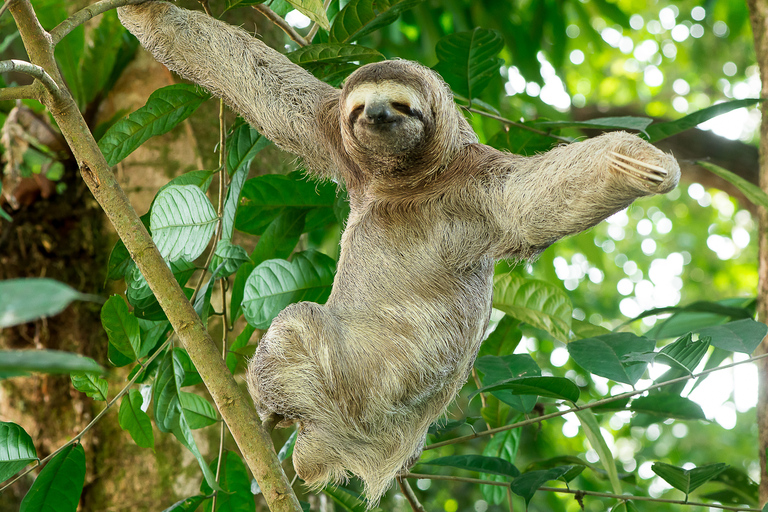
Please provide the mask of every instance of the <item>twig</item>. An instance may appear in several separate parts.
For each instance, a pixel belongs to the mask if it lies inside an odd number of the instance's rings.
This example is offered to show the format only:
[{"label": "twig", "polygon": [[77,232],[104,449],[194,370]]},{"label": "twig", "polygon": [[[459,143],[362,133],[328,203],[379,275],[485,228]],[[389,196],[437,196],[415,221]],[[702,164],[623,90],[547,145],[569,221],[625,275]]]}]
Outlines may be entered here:
[{"label": "twig", "polygon": [[54,46],[73,30],[78,26],[98,15],[121,6],[137,4],[146,0],[101,0],[82,9],[57,25],[50,33],[51,39]]},{"label": "twig", "polygon": [[[4,486],[0,488],[0,493],[19,479],[43,464],[55,456],[67,447],[79,441],[110,409],[130,388],[141,375],[144,371],[137,371],[132,378],[123,388],[87,426],[70,440],[43,459],[37,460],[35,464],[8,482]],[[157,351],[143,363],[139,362],[142,368],[146,368],[154,359],[160,355],[169,344],[174,336],[170,336]]]},{"label": "twig", "polygon": [[253,8],[261,13],[285,32],[293,41],[303,47],[309,44],[305,38],[296,32],[294,28],[287,23],[283,18],[278,15],[268,7],[263,4],[253,5]]},{"label": "twig", "polygon": [[[540,487],[538,491],[559,493],[576,494],[615,499],[623,501],[642,501],[694,506],[709,507],[739,512],[760,512],[759,508],[739,507],[710,503],[704,503],[680,500],[677,500],[620,494],[604,493],[592,491],[587,491],[564,488],[544,487]],[[459,477],[444,475],[435,475],[415,473],[409,473],[401,476],[405,478],[438,480],[462,482],[500,486],[510,488],[510,483],[499,482],[495,481],[472,478]]]},{"label": "twig", "polygon": [[49,92],[53,96],[58,98],[61,97],[61,91],[59,87],[50,75],[40,66],[35,65],[25,61],[12,59],[0,62],[0,73],[15,71],[24,73],[29,75],[40,81],[40,82]]},{"label": "twig", "polygon": [[[315,21],[311,28],[306,38],[307,43],[311,43],[319,29],[319,24]],[[326,12],[332,0],[325,0],[323,4],[323,11]]]},{"label": "twig", "polygon": [[12,0],[6,0],[0,9],[0,17],[3,15],[8,8]]},{"label": "twig", "polygon": [[500,427],[479,432],[426,446],[423,450],[429,450],[452,444],[460,443],[480,437],[490,435],[509,430],[537,423],[550,419],[568,414],[621,400],[645,393],[665,386],[701,377],[717,371],[734,367],[743,364],[756,361],[768,357],[768,352],[751,358],[746,360],[721,366],[703,371],[697,374],[693,374],[677,378],[650,386],[639,390],[635,390],[586,404],[555,412]]},{"label": "twig", "polygon": [[33,99],[40,100],[41,89],[37,88],[37,84],[30,84],[26,85],[0,88],[0,101],[23,99]]},{"label": "twig", "polygon": [[468,111],[479,114],[516,127],[544,136],[549,137],[562,142],[569,143],[573,142],[572,139],[551,134],[546,132],[512,120],[484,111],[471,107],[465,107]]},{"label": "twig", "polygon": [[409,503],[414,512],[427,512],[424,508],[420,503],[418,499],[415,495],[412,489],[406,480],[404,480],[402,476],[398,476],[397,479],[399,485],[404,496]]}]

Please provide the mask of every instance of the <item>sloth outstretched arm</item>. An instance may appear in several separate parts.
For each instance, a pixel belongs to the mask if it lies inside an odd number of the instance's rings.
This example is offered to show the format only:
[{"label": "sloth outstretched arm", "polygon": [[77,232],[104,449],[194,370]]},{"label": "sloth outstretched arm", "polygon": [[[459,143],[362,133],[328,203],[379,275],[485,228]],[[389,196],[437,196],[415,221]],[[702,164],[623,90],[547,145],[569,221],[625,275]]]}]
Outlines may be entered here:
[{"label": "sloth outstretched arm", "polygon": [[507,154],[495,153],[488,157],[492,184],[483,189],[487,215],[497,233],[492,239],[490,253],[495,258],[530,258],[536,256],[558,239],[588,229],[643,196],[669,192],[676,186],[680,175],[679,166],[672,156],[664,153],[636,136],[621,132],[613,132],[581,142],[565,145],[532,157],[519,157]]},{"label": "sloth outstretched arm", "polygon": [[124,25],[157,60],[182,76],[204,87],[223,99],[261,133],[282,148],[301,157],[319,175],[335,175],[336,171],[331,155],[321,142],[322,136],[319,120],[325,110],[336,108],[339,91],[316,78],[242,29],[228,25],[202,13],[179,8],[167,2],[151,1],[137,5],[118,8],[119,18]]}]

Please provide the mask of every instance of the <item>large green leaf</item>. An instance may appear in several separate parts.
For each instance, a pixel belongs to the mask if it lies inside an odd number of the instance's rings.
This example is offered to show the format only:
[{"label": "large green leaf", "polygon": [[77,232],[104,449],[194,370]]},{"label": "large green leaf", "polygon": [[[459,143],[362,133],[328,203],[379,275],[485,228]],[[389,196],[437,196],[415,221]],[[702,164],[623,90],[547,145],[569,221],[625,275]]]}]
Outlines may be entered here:
[{"label": "large green leaf", "polygon": [[151,137],[167,133],[190,115],[208,98],[208,94],[195,86],[186,84],[176,84],[159,89],[152,93],[145,105],[113,125],[99,141],[99,146],[110,167],[117,164]]},{"label": "large green leaf", "polygon": [[[219,466],[219,484],[224,491],[217,494],[216,510],[231,512],[255,512],[255,503],[251,489],[251,480],[248,470],[240,457],[234,452],[225,449],[222,454],[221,463],[217,460],[213,460],[210,465],[210,471],[216,471],[217,465]],[[212,490],[206,481],[202,481],[200,488],[201,493],[208,495],[212,494]]]},{"label": "large green leaf", "polygon": [[742,319],[722,325],[714,326],[705,328],[698,331],[700,336],[707,336],[711,338],[711,344],[716,347],[729,351],[750,354],[754,351],[768,332],[768,325],[749,319]]},{"label": "large green leaf", "polygon": [[760,99],[740,99],[716,104],[683,117],[674,121],[654,124],[648,127],[646,131],[649,136],[649,141],[653,143],[689,129],[718,116],[739,108],[748,107],[762,100]]},{"label": "large green leaf", "polygon": [[378,29],[394,22],[403,11],[410,9],[423,0],[350,0],[336,16],[330,30],[329,37],[330,41],[336,43],[348,43],[356,40]]},{"label": "large green leaf", "polygon": [[514,125],[510,125],[505,128],[489,139],[488,145],[501,150],[507,150],[515,154],[530,156],[547,151],[561,142],[558,139],[552,136],[540,133],[540,130],[533,131]]},{"label": "large green leaf", "polygon": [[559,128],[580,128],[591,129],[614,130],[634,130],[644,133],[653,120],[645,117],[620,116],[618,117],[607,117],[594,119],[583,121],[544,121],[532,123],[533,127],[544,129]]},{"label": "large green leaf", "polygon": [[288,3],[316,23],[325,30],[330,30],[330,24],[324,8],[322,0],[284,0]]},{"label": "large green leaf", "polygon": [[80,444],[73,444],[66,447],[49,461],[37,477],[21,503],[19,512],[76,512],[85,480],[86,466],[84,450]]},{"label": "large green leaf", "polygon": [[567,347],[570,356],[579,366],[592,373],[615,381],[633,385],[641,378],[645,370],[646,364],[635,362],[625,362],[624,356],[637,352],[641,353],[653,351],[655,342],[644,337],[639,337],[631,333],[611,333],[611,334],[578,340],[569,343]]},{"label": "large green leaf", "polygon": [[630,405],[631,410],[638,413],[644,413],[666,418],[674,418],[682,420],[705,420],[706,418],[701,406],[687,398],[675,394],[661,393],[658,393],[643,397],[638,398],[632,401]]},{"label": "large green leaf", "polygon": [[235,226],[238,230],[255,235],[262,235],[269,224],[280,214],[289,209],[297,209],[308,210],[316,208],[327,208],[331,214],[335,200],[335,187],[331,185],[313,183],[299,177],[295,172],[287,176],[279,175],[264,175],[246,181],[243,188]]},{"label": "large green leaf", "polygon": [[127,32],[118,19],[115,11],[108,11],[101,16],[100,21],[92,33],[93,43],[86,46],[86,51],[82,58],[81,73],[87,73],[87,78],[82,81],[83,95],[83,104],[88,105],[101,93],[105,93],[107,88],[119,54],[119,50],[123,44],[123,35]]},{"label": "large green leaf", "polygon": [[178,421],[173,427],[173,434],[193,455],[198,462],[206,482],[211,489],[218,491],[222,490],[217,482],[214,474],[210,469],[200,451],[192,434],[192,431],[186,421],[185,416],[181,414]]},{"label": "large green leaf", "polygon": [[150,217],[150,224],[153,240],[164,259],[171,261],[183,259],[187,261],[193,261],[204,251],[215,231],[219,220],[216,212],[207,197],[198,187],[191,185],[169,187],[158,193],[153,204]]},{"label": "large green leaf", "polygon": [[655,360],[687,371],[689,374],[693,372],[699,363],[706,354],[710,344],[710,338],[702,335],[698,341],[694,341],[691,334],[689,333],[663,348],[656,356]]},{"label": "large green leaf", "polygon": [[476,28],[470,31],[454,33],[446,36],[438,41],[435,50],[439,63],[434,67],[442,76],[455,92],[470,100],[478,96],[493,78],[500,79],[500,68],[504,61],[497,56],[504,46],[504,41],[500,33],[494,30]]},{"label": "large green leaf", "polygon": [[70,376],[72,382],[75,389],[98,401],[106,401],[108,396],[108,385],[107,380],[97,374],[85,372],[73,372]]},{"label": "large green leaf", "polygon": [[53,350],[5,350],[0,352],[0,372],[16,371],[48,373],[52,374],[63,373],[68,374],[72,372],[79,371],[103,373],[103,368],[92,359],[77,354]]},{"label": "large green leaf", "polygon": [[478,358],[487,355],[502,356],[512,354],[522,338],[522,332],[519,328],[520,321],[508,315],[504,315],[494,330],[482,344],[478,353]]},{"label": "large green leaf", "polygon": [[[486,445],[483,450],[482,455],[486,457],[503,459],[511,464],[515,462],[517,454],[519,449],[522,429],[513,429],[496,434]],[[485,484],[480,487],[484,498],[491,503],[498,504],[502,502],[506,497],[506,489],[503,487]],[[482,473],[480,478],[498,482],[509,483],[509,476],[505,475]],[[513,420],[521,419],[523,415],[517,415]]]},{"label": "large green leaf", "polygon": [[593,449],[596,451],[601,463],[609,478],[614,494],[622,494],[621,484],[611,450],[608,447],[605,440],[602,435],[599,424],[594,414],[591,410],[586,409],[575,412],[579,420],[583,431]]},{"label": "large green leaf", "polygon": [[200,504],[209,499],[211,497],[200,495],[196,495],[177,502],[162,511],[163,512],[193,512],[197,510]]},{"label": "large green leaf", "polygon": [[496,279],[494,285],[493,306],[511,316],[547,332],[557,339],[563,341],[568,341],[573,308],[569,298],[558,288],[545,282],[512,275],[503,275]]},{"label": "large green leaf", "polygon": [[[237,208],[239,204],[240,197],[244,183],[248,175],[249,170],[248,166],[240,166],[234,173],[228,188],[226,197],[223,208],[222,219],[222,231],[221,236],[223,240],[230,241],[232,236],[234,227],[234,221]],[[219,265],[213,264],[214,269]]]},{"label": "large green leaf", "polygon": [[759,187],[730,171],[717,165],[704,161],[698,161],[695,163],[732,184],[744,194],[746,198],[756,206],[761,206],[768,209],[768,194]]},{"label": "large green leaf", "polygon": [[114,295],[104,303],[101,312],[101,322],[107,334],[110,345],[131,361],[131,362],[145,356],[152,347],[142,347],[139,324],[138,320],[129,310],[122,296]]},{"label": "large green leaf", "polygon": [[216,410],[206,399],[194,393],[181,391],[179,394],[180,403],[190,428],[194,430],[214,424],[218,421]]},{"label": "large green leaf", "polygon": [[245,284],[244,297],[242,304],[244,315],[248,323],[259,329],[267,329],[276,315],[290,304],[301,301],[324,302],[330,293],[336,263],[324,254],[312,251],[295,254],[291,262],[283,260],[268,260],[256,267]]},{"label": "large green leaf", "polygon": [[566,378],[558,377],[526,377],[506,380],[482,387],[470,395],[470,398],[479,393],[490,392],[495,395],[500,391],[508,391],[516,395],[535,395],[563,400],[567,400],[575,403],[579,397],[579,391],[578,386]]},{"label": "large green leaf", "polygon": [[170,432],[178,422],[181,415],[180,390],[184,377],[184,370],[181,363],[173,351],[169,351],[162,360],[153,387],[153,402],[155,423],[162,432]]},{"label": "large green leaf", "polygon": [[381,53],[376,50],[362,46],[353,44],[335,43],[317,43],[295,50],[285,55],[296,64],[304,66],[311,64],[333,64],[353,62],[366,63],[379,61],[385,58]]},{"label": "large green leaf", "polygon": [[558,480],[562,478],[566,475],[573,472],[575,466],[562,466],[546,470],[539,470],[527,472],[512,481],[510,488],[516,494],[524,498],[527,506],[537,490],[545,483],[552,480]]},{"label": "large green leaf", "polygon": [[333,500],[336,506],[336,509],[345,512],[381,512],[380,508],[371,509],[360,495],[352,491],[340,486],[326,486],[322,491]]},{"label": "large green leaf", "polygon": [[[163,311],[145,279],[138,267],[133,266],[131,270],[127,272],[125,277],[127,286],[126,295],[127,300],[134,308],[133,312],[135,316],[141,320],[162,321],[167,320]],[[178,260],[170,263],[170,268],[177,282],[183,287],[191,277],[197,268],[193,263],[182,260]],[[185,294],[190,298],[193,290],[184,287]]]},{"label": "large green leaf", "polygon": [[227,171],[229,175],[234,174],[243,167],[249,168],[252,160],[257,153],[271,144],[270,140],[260,134],[257,130],[245,123],[240,123],[228,137],[226,142],[227,158]]},{"label": "large green leaf", "polygon": [[6,480],[30,463],[37,460],[37,456],[34,444],[31,438],[19,425],[9,422],[0,422],[0,483]]},{"label": "large green leaf", "polygon": [[[540,376],[541,370],[532,358],[527,354],[508,354],[501,356],[480,356],[475,363],[476,369],[483,374],[482,383],[485,387],[523,377]],[[536,393],[531,393],[527,395],[518,393],[514,390],[507,388],[492,391],[495,397],[522,413],[531,413],[537,401]]]},{"label": "large green leaf", "polygon": [[651,468],[654,473],[655,473],[673,487],[685,493],[687,497],[691,492],[727,469],[729,465],[722,463],[716,463],[698,467],[691,469],[685,469],[660,462],[655,462]]},{"label": "large green leaf", "polygon": [[274,218],[261,236],[250,257],[252,263],[257,265],[269,259],[283,259],[288,258],[296,247],[305,228],[307,211],[302,209],[287,209]]},{"label": "large green leaf", "polygon": [[131,437],[138,446],[154,450],[154,436],[149,415],[144,411],[143,407],[144,399],[140,392],[136,389],[132,389],[123,397],[118,414],[118,421],[121,428],[129,433]]},{"label": "large green leaf", "polygon": [[65,284],[48,278],[21,278],[0,281],[0,329],[29,322],[38,318],[52,316],[62,312],[73,300],[98,300],[98,298],[91,295],[82,294]]},{"label": "large green leaf", "polygon": [[520,471],[511,463],[499,457],[492,457],[480,455],[454,455],[418,462],[422,465],[429,465],[453,467],[466,470],[509,477],[514,478],[520,475]]}]

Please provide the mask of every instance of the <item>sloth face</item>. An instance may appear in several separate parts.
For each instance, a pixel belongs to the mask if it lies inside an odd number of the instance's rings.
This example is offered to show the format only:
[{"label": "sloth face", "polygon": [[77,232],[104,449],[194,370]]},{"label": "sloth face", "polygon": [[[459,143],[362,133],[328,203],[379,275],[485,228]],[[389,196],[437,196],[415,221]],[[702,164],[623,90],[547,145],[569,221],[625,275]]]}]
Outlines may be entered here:
[{"label": "sloth face", "polygon": [[362,83],[353,88],[345,98],[344,105],[348,126],[359,143],[368,150],[385,157],[404,155],[416,148],[424,139],[427,120],[425,117],[429,111],[423,103],[422,96],[408,86],[388,80],[371,83]]}]

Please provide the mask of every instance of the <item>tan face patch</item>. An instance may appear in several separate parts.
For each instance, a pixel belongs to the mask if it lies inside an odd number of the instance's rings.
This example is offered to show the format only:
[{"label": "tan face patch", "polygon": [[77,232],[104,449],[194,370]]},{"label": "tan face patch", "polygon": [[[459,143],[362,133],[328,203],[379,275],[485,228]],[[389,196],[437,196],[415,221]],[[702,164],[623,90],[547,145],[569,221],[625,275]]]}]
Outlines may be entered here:
[{"label": "tan face patch", "polygon": [[407,105],[414,110],[424,111],[423,100],[418,92],[407,86],[393,81],[386,81],[377,83],[364,83],[354,88],[346,98],[344,108],[346,117],[355,109],[364,106],[369,102],[386,100],[391,104],[396,103]]}]

